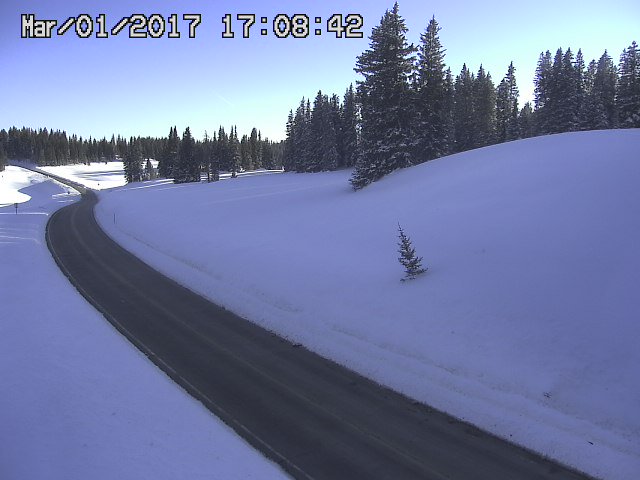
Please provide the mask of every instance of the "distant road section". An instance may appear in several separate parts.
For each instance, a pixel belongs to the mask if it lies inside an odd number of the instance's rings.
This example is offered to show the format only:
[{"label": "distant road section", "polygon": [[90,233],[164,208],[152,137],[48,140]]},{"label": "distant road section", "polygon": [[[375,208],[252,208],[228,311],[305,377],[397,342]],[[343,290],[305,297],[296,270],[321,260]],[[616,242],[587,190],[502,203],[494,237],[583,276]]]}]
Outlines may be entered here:
[{"label": "distant road section", "polygon": [[92,212],[98,200],[93,191],[85,190],[81,201],[56,212],[47,225],[47,243],[57,263],[76,288],[124,335],[168,375],[256,448],[278,463],[293,477],[301,479],[417,479],[498,480],[583,479],[587,478],[384,388],[299,346],[294,345],[211,303],[157,272],[120,247],[101,230]]}]

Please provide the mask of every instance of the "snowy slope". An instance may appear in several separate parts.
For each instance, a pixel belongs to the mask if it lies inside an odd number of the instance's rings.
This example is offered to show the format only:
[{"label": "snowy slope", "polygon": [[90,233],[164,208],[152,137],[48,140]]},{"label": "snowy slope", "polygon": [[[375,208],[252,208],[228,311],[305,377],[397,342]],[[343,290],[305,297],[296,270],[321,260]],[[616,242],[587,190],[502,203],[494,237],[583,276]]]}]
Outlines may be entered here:
[{"label": "snowy slope", "polygon": [[[380,382],[551,457],[606,479],[633,480],[640,471],[640,378],[639,319],[640,252],[640,130],[574,133],[524,140],[447,157],[395,173],[357,193],[347,183],[349,172],[271,175],[196,185],[173,185],[152,182],[103,192],[96,212],[102,225],[115,239],[160,270],[232,310]],[[396,251],[398,221],[402,224],[430,271],[416,281],[401,283],[402,271]]]},{"label": "snowy slope", "polygon": [[44,229],[51,212],[79,198],[66,188],[39,175],[14,167],[7,167],[7,171],[0,173],[0,190],[15,197],[19,188],[29,201],[20,205],[16,215],[13,205],[0,209],[0,449],[0,479],[5,480],[78,480],[212,478],[231,479],[273,479],[286,477],[280,469],[265,459],[178,387],[122,337],[82,298],[58,269],[45,244]]}]

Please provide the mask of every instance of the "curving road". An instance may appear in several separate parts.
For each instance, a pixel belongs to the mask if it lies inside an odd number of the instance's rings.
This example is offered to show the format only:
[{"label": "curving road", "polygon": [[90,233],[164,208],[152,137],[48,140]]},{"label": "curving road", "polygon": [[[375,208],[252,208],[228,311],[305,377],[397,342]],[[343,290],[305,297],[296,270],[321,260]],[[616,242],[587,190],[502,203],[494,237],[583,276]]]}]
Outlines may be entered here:
[{"label": "curving road", "polygon": [[88,190],[81,201],[56,212],[49,221],[46,234],[48,246],[59,266],[80,292],[123,334],[174,380],[255,447],[280,465],[293,477],[304,479],[456,479],[462,480],[535,479],[583,479],[587,478],[397,394],[304,349],[290,343],[211,303],[160,274],[117,245],[97,225],[93,212],[98,197]]}]

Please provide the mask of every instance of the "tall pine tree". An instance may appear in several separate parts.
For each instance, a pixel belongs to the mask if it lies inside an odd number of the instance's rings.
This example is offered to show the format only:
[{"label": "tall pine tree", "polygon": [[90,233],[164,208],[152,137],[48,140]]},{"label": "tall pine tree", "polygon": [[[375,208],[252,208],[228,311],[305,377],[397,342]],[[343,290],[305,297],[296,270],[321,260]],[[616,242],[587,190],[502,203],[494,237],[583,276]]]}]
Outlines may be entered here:
[{"label": "tall pine tree", "polygon": [[180,145],[178,157],[178,161],[174,169],[174,183],[199,182],[200,180],[200,166],[196,154],[196,146],[189,127],[187,127],[183,135]]},{"label": "tall pine tree", "polygon": [[355,93],[352,85],[350,85],[345,94],[341,111],[342,140],[343,142],[343,165],[347,167],[354,167],[359,153],[359,127],[358,110]]},{"label": "tall pine tree", "polygon": [[134,140],[133,136],[130,140],[128,150],[125,156],[124,163],[125,178],[127,183],[138,182],[142,181],[143,175],[142,165],[143,157],[140,138]]},{"label": "tall pine tree", "polygon": [[474,146],[477,148],[493,144],[495,142],[496,120],[496,90],[490,74],[485,72],[484,68],[481,65],[473,86],[473,105],[476,137]]},{"label": "tall pine tree", "polygon": [[518,97],[519,93],[515,75],[515,68],[512,61],[508,68],[507,73],[497,88],[496,97],[496,129],[497,141],[500,143],[519,138],[518,125],[518,115],[519,111],[518,104]]},{"label": "tall pine tree", "polygon": [[624,50],[620,58],[618,95],[616,100],[618,113],[619,126],[623,128],[640,128],[640,50],[635,40],[629,47]]},{"label": "tall pine tree", "polygon": [[159,176],[166,178],[171,178],[174,174],[174,170],[177,164],[180,142],[177,132],[177,128],[175,127],[170,128],[170,132],[159,161],[158,172]]},{"label": "tall pine tree", "polygon": [[424,161],[440,157],[449,153],[451,139],[448,118],[450,114],[448,107],[445,62],[444,64],[445,50],[440,42],[439,35],[441,28],[433,16],[425,31],[421,36],[418,51],[417,74],[417,115],[415,127],[416,143],[416,162]]},{"label": "tall pine tree", "polygon": [[465,64],[464,64],[460,73],[456,78],[454,89],[454,104],[453,108],[454,134],[454,151],[461,152],[474,148],[476,140],[475,121],[475,114],[473,108],[474,86],[474,77]]},{"label": "tall pine tree", "polygon": [[350,182],[354,189],[360,189],[372,182],[397,169],[409,166],[412,162],[413,140],[412,136],[413,118],[412,94],[409,82],[409,77],[413,70],[415,48],[408,44],[406,37],[407,29],[404,20],[400,15],[397,1],[391,11],[386,11],[381,20],[380,25],[374,28],[370,37],[370,48],[361,54],[357,59],[355,71],[363,76],[364,80],[358,82],[358,92],[361,104],[362,126],[362,143],[361,152]]}]

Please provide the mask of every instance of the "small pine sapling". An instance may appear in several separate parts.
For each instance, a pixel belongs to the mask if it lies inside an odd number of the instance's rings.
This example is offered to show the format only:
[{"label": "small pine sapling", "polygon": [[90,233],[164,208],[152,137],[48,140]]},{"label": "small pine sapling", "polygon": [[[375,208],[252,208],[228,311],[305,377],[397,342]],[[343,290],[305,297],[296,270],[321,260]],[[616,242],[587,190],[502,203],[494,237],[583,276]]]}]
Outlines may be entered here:
[{"label": "small pine sapling", "polygon": [[418,257],[410,239],[404,232],[399,223],[398,225],[399,235],[399,243],[398,243],[400,255],[398,259],[405,269],[406,276],[400,281],[410,280],[421,274],[426,272],[427,268],[422,268],[421,261],[422,263],[422,257]]}]

